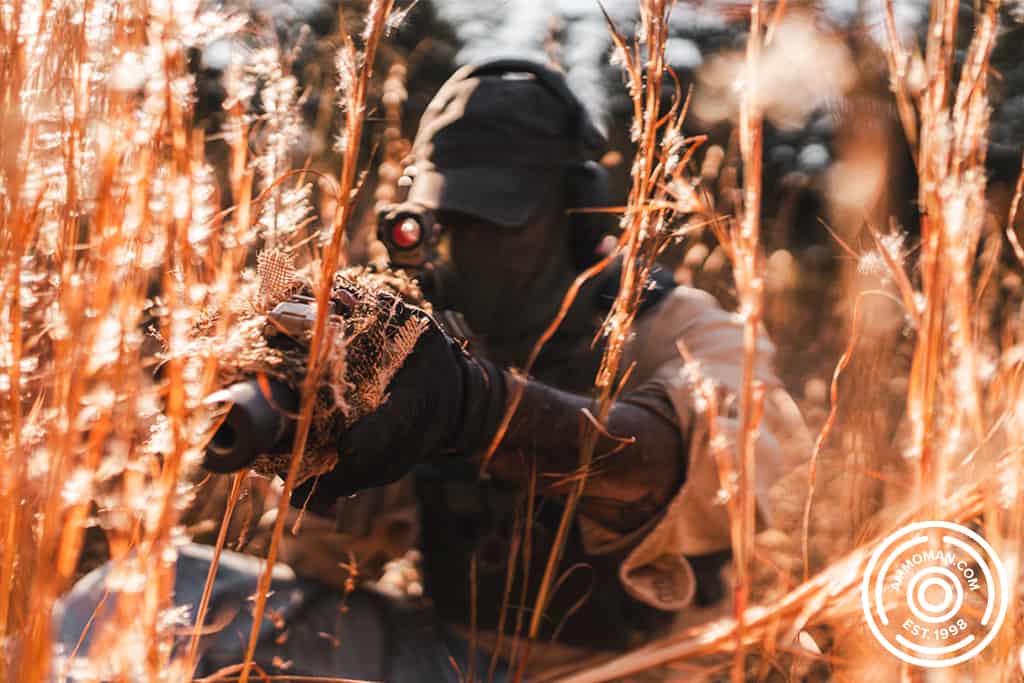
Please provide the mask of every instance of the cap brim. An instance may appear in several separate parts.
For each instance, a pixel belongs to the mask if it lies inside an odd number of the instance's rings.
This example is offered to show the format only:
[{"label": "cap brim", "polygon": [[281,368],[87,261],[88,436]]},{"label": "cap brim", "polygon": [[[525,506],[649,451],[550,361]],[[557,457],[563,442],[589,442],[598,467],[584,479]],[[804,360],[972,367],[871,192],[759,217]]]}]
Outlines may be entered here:
[{"label": "cap brim", "polygon": [[558,173],[549,168],[492,168],[447,169],[443,171],[432,169],[420,169],[414,179],[407,199],[430,209],[451,210],[481,218],[505,227],[516,227],[525,225],[552,192],[556,190],[560,179]]}]

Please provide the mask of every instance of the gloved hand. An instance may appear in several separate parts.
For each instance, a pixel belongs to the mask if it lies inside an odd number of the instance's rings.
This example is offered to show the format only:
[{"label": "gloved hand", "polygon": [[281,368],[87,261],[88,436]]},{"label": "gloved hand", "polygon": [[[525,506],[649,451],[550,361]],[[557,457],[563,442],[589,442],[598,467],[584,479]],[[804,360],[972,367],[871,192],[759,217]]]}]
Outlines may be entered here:
[{"label": "gloved hand", "polygon": [[351,495],[362,489],[381,486],[397,481],[417,465],[446,457],[470,455],[486,447],[495,432],[504,412],[506,387],[503,372],[490,363],[472,356],[456,341],[446,334],[437,322],[422,310],[399,302],[391,322],[400,326],[412,316],[422,316],[428,324],[412,351],[387,387],[387,398],[375,411],[359,419],[342,433],[337,443],[338,463],[333,470],[298,487],[290,498],[293,506],[304,506],[324,515],[339,497]]}]

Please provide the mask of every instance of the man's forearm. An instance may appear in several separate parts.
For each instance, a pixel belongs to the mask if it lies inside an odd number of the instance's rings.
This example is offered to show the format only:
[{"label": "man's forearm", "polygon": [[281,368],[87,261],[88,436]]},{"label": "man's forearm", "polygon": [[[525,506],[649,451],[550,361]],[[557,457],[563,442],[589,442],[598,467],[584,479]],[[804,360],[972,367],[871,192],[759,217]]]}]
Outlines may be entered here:
[{"label": "man's forearm", "polygon": [[[612,408],[604,429],[610,436],[600,435],[588,474],[583,504],[588,515],[620,531],[628,531],[638,527],[663,508],[684,476],[683,437],[678,427],[653,409],[618,400]],[[538,382],[526,382],[521,400],[489,469],[493,476],[509,481],[526,482],[532,470],[536,470],[538,491],[547,495],[565,495],[579,472],[583,411],[594,406],[589,398],[558,390]],[[517,390],[510,386],[510,394]]]}]

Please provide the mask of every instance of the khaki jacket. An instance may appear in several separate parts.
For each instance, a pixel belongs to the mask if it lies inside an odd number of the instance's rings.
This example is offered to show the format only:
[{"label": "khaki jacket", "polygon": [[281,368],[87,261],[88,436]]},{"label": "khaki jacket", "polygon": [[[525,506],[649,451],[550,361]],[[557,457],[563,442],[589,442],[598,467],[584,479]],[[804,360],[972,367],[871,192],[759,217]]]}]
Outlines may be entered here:
[{"label": "khaki jacket", "polygon": [[[636,363],[629,387],[653,383],[660,386],[671,401],[682,429],[689,434],[686,480],[662,515],[633,539],[594,538],[593,552],[627,543],[634,546],[620,567],[620,579],[633,598],[663,610],[682,610],[692,603],[695,589],[693,570],[684,556],[703,554],[730,548],[730,522],[725,488],[720,481],[719,458],[734,472],[740,471],[736,443],[740,428],[738,394],[742,383],[744,348],[744,325],[739,315],[724,311],[709,293],[681,286],[635,323],[623,364]],[[754,378],[764,389],[761,419],[755,444],[755,495],[760,522],[771,528],[776,519],[767,495],[774,484],[809,457],[813,444],[798,408],[773,372],[774,347],[762,329],[758,337]],[[711,418],[703,392],[697,389],[700,382],[710,383],[717,398],[718,414]],[[681,347],[693,362],[684,360]]]}]

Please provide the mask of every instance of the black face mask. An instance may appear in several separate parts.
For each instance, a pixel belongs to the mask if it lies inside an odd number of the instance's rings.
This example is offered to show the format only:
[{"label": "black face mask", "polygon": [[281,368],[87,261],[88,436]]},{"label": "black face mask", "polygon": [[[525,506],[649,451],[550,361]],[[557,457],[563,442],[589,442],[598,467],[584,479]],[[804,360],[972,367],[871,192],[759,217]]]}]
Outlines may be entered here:
[{"label": "black face mask", "polygon": [[[525,226],[514,228],[504,227],[468,216],[439,212],[439,219],[446,228],[449,242],[447,265],[451,273],[445,280],[451,307],[462,313],[472,331],[483,339],[493,360],[520,366],[524,363],[533,345],[556,316],[566,293],[577,274],[574,265],[571,241],[564,212],[554,195]],[[593,330],[593,318],[588,307],[579,301],[561,328],[559,336],[578,338]]]}]

